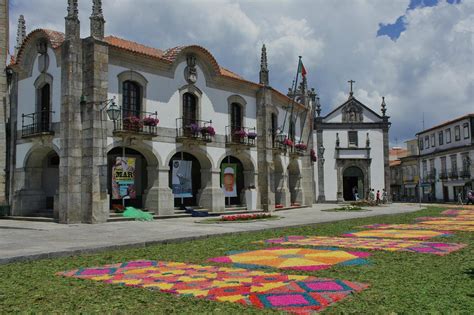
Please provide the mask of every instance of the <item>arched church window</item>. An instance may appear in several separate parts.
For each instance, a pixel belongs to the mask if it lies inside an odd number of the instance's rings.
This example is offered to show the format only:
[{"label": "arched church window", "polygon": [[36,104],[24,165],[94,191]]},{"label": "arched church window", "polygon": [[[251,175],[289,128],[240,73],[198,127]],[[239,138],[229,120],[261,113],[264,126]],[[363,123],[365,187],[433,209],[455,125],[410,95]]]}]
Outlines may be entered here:
[{"label": "arched church window", "polygon": [[140,114],[141,108],[141,87],[137,82],[128,80],[123,82],[123,100],[122,104],[123,114],[124,117],[137,116],[137,118]]},{"label": "arched church window", "polygon": [[51,87],[49,83],[45,83],[38,91],[39,99],[38,106],[39,104],[40,120],[40,131],[44,132],[49,131],[50,120],[51,104]]}]

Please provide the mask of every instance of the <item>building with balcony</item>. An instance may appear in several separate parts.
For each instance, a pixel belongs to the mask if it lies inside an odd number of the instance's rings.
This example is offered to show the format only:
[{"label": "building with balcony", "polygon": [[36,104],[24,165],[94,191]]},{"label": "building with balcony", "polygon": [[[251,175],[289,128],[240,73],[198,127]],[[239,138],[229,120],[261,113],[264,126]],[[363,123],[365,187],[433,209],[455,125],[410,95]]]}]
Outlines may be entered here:
[{"label": "building with balcony", "polygon": [[419,171],[421,175],[421,185],[420,190],[424,201],[457,201],[458,194],[465,196],[466,191],[473,188],[474,166],[472,162],[474,158],[474,133],[473,129],[474,117],[472,113],[454,119],[422,131],[417,134],[417,138],[419,149]]},{"label": "building with balcony", "polygon": [[[2,145],[2,156],[7,156],[6,168],[9,174],[0,174],[1,180],[6,179],[11,215],[26,216],[50,211],[61,223],[99,223],[108,221],[111,207],[122,204],[145,208],[158,215],[172,215],[176,209],[189,206],[213,212],[223,212],[229,207],[245,206],[244,190],[254,185],[258,190],[258,209],[271,210],[278,206],[308,205],[313,202],[313,167],[310,154],[312,146],[312,109],[315,93],[307,87],[306,78],[290,97],[270,87],[266,48],[262,48],[259,82],[252,82],[221,66],[208,50],[197,45],[158,49],[113,36],[104,36],[105,23],[100,1],[93,1],[90,36],[81,39],[77,2],[69,0],[64,33],[55,30],[37,29],[26,35],[24,21],[19,22],[16,54],[8,68],[8,88],[3,70],[0,79],[1,94],[9,101],[8,150]],[[2,1],[7,18],[1,29],[8,29],[8,1]],[[8,39],[1,38],[2,51],[6,50]],[[382,141],[382,133],[372,139]],[[360,152],[366,155],[369,149],[364,147]],[[4,133],[0,133],[0,142],[5,140]],[[377,115],[369,111],[368,115],[378,119]]]}]

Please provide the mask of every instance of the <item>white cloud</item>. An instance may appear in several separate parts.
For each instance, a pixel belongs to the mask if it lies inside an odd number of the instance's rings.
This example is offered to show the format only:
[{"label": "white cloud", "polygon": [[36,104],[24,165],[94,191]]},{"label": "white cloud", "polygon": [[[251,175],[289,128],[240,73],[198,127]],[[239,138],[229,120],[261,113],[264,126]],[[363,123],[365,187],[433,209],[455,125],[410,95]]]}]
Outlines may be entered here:
[{"label": "white cloud", "polygon": [[[263,0],[259,1],[247,0],[104,0],[104,12],[107,22],[105,32],[164,49],[182,44],[198,44],[208,48],[222,66],[227,67],[251,80],[257,80],[261,44],[266,42],[269,60],[271,84],[283,92],[291,85],[296,69],[298,55],[302,55],[308,73],[309,85],[317,88],[325,114],[347,99],[349,78],[355,80],[355,96],[375,111],[380,112],[381,96],[386,96],[389,114],[392,118],[391,138],[405,139],[413,136],[421,127],[421,116],[424,111],[427,126],[473,111],[474,87],[474,1],[464,1],[456,5],[448,5],[445,1],[434,7],[420,8],[406,12],[409,1],[351,0],[328,1],[324,0]],[[29,31],[40,26],[63,30],[67,0],[13,0],[11,8],[11,34],[13,43],[16,30],[15,21],[19,14],[25,14]],[[407,28],[395,43],[385,36],[375,37],[380,23],[393,23],[398,17],[405,15]],[[88,35],[91,0],[79,0],[83,37]]]}]

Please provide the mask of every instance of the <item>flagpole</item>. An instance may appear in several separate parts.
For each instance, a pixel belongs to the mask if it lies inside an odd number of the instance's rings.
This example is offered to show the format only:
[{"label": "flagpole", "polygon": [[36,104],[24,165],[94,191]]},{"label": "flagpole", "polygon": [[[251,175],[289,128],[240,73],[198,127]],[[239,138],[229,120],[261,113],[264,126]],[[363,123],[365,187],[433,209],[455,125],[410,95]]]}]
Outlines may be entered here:
[{"label": "flagpole", "polygon": [[[290,122],[293,118],[293,113],[295,100],[296,92],[298,82],[298,78],[299,70],[301,69],[299,69],[302,62],[301,59],[303,57],[299,56],[299,60],[297,70],[295,82],[293,94],[292,99],[292,105],[290,117]],[[291,133],[291,130],[289,130],[289,137]],[[294,141],[294,139],[292,139],[290,140]],[[290,124],[289,128],[291,126]]]}]

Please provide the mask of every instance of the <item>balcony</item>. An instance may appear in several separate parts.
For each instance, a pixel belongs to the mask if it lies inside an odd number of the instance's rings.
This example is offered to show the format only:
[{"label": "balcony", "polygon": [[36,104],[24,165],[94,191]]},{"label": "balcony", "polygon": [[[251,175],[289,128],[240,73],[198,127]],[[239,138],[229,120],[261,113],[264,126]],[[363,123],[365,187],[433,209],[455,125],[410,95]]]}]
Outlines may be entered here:
[{"label": "balcony", "polygon": [[215,135],[215,130],[212,125],[212,121],[196,120],[192,119],[180,118],[176,118],[176,124],[177,142],[196,142],[196,141],[205,143],[212,142]]},{"label": "balcony", "polygon": [[29,114],[22,114],[22,137],[30,137],[44,135],[51,135],[55,133],[52,130],[52,123],[51,123],[53,111],[42,111]]},{"label": "balcony", "polygon": [[226,145],[231,146],[243,146],[254,147],[256,144],[256,136],[257,138],[256,127],[252,128],[236,126],[226,126]]},{"label": "balcony", "polygon": [[293,154],[302,156],[306,154],[307,150],[307,145],[304,143],[300,141],[300,142],[296,144],[292,147],[291,148],[291,153]]},{"label": "balcony", "polygon": [[448,173],[445,169],[444,171],[441,171],[439,176],[440,180],[447,180],[448,178]]},{"label": "balcony", "polygon": [[449,178],[452,179],[458,179],[459,175],[458,177],[458,173],[457,169],[450,171],[449,174]]},{"label": "balcony", "polygon": [[435,172],[431,171],[431,172],[424,174],[423,178],[423,182],[427,183],[428,182],[434,182],[436,178]]},{"label": "balcony", "polygon": [[150,112],[142,112],[131,110],[126,109],[122,109],[122,114],[121,118],[114,122],[114,134],[141,134],[147,136],[157,136],[157,125],[159,121],[157,117],[157,112],[152,113]]},{"label": "balcony", "polygon": [[471,178],[471,173],[469,169],[463,169],[462,171],[461,169],[460,176],[460,177],[464,179],[468,179]]}]

